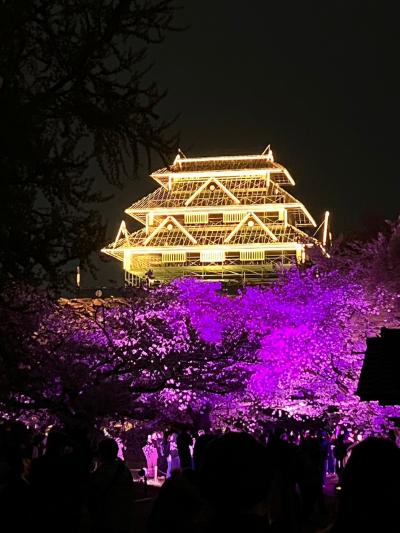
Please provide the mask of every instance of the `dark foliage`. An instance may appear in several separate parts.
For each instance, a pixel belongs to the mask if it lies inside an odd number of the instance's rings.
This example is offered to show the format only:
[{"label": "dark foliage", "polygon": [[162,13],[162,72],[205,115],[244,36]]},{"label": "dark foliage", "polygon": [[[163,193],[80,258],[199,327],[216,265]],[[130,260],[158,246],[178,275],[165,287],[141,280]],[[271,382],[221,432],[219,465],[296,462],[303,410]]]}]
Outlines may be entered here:
[{"label": "dark foliage", "polygon": [[166,33],[171,30],[175,8],[172,0],[135,1],[131,0],[56,0],[4,0],[0,5],[0,164],[2,207],[0,211],[0,270],[2,279],[40,279],[54,286],[65,283],[67,269],[80,263],[82,267],[91,267],[90,254],[104,243],[104,225],[97,206],[104,198],[95,188],[95,176],[104,178],[114,185],[121,185],[124,175],[137,169],[144,155],[149,160],[152,153],[164,158],[175,148],[176,139],[168,134],[168,125],[157,116],[156,107],[164,95],[153,82],[149,81],[147,53],[151,45],[162,42]]}]

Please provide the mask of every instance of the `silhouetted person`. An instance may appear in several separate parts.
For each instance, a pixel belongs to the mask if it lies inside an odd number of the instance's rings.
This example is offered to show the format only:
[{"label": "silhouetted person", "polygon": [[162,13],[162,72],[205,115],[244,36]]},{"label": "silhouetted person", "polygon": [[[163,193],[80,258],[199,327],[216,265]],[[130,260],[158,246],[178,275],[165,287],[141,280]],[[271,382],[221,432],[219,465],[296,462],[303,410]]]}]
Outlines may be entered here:
[{"label": "silhouetted person", "polygon": [[152,435],[148,435],[146,445],[142,449],[144,455],[146,459],[147,475],[147,479],[157,479],[158,450],[156,441],[153,439]]},{"label": "silhouetted person", "polygon": [[133,529],[133,481],[131,473],[125,465],[118,457],[118,445],[114,439],[107,438],[100,442],[98,453],[98,467],[91,477],[89,488],[89,508],[92,519],[92,529],[93,533],[130,533]]},{"label": "silhouetted person", "polygon": [[43,451],[43,435],[39,434],[36,434],[32,439],[32,446],[31,455],[32,459],[36,459],[40,457],[42,455]]},{"label": "silhouetted person", "polygon": [[26,533],[31,532],[33,514],[32,493],[29,481],[30,467],[30,436],[26,426],[19,422],[0,424],[0,532],[5,533],[11,532]]},{"label": "silhouetted person", "polygon": [[193,467],[196,473],[202,470],[207,454],[207,449],[210,443],[215,440],[216,436],[212,434],[202,434],[197,438],[194,446],[193,455]]},{"label": "silhouetted person", "polygon": [[192,467],[192,462],[190,450],[190,446],[192,446],[193,440],[187,429],[183,429],[177,436],[177,445],[178,453],[180,461],[180,467],[183,469]]},{"label": "silhouetted person", "polygon": [[346,456],[347,450],[350,444],[345,433],[340,433],[337,438],[335,442],[334,454],[336,461],[336,472],[340,480],[343,469],[344,461]]},{"label": "silhouetted person", "polygon": [[341,489],[339,496],[338,514],[334,529],[334,533],[355,532],[397,533],[400,529],[399,514],[400,492],[400,450],[391,440],[371,437],[353,447],[343,472]]},{"label": "silhouetted person", "polygon": [[174,433],[169,435],[167,441],[168,439],[168,444],[167,467],[167,478],[171,477],[171,473],[180,468],[180,461],[178,453],[177,445],[176,440],[176,434]]},{"label": "silhouetted person", "polygon": [[82,497],[80,484],[82,480],[79,474],[75,458],[68,446],[69,442],[66,434],[57,430],[51,430],[48,435],[45,454],[32,461],[32,471],[31,480],[34,497],[36,527],[44,531],[73,531],[78,529],[81,519],[81,513]]},{"label": "silhouetted person", "polygon": [[303,520],[307,522],[310,520],[315,512],[323,513],[325,510],[323,490],[326,449],[321,438],[316,436],[310,436],[303,439],[300,445],[300,453],[301,469],[299,479],[299,483],[302,499]]},{"label": "silhouetted person", "polygon": [[196,527],[204,513],[206,505],[201,495],[195,473],[189,469],[182,470],[175,470],[162,486],[158,495],[153,505],[147,526],[147,533],[164,533],[168,532],[181,533],[193,532],[197,531]]},{"label": "silhouetted person", "polygon": [[158,461],[157,463],[158,471],[161,475],[166,477],[168,466],[167,458],[170,452],[170,449],[167,437],[163,432],[158,432],[157,435],[156,444],[158,455]]},{"label": "silhouetted person", "polygon": [[300,517],[300,503],[296,486],[299,480],[300,471],[298,447],[284,439],[285,434],[284,429],[277,427],[270,436],[266,447],[271,465],[271,488],[269,501],[270,511],[270,519],[275,531],[281,531],[293,533],[299,531]]},{"label": "silhouetted person", "polygon": [[162,486],[153,506],[148,523],[148,533],[165,533],[171,531],[178,533],[196,532],[199,523],[201,523],[206,513],[207,504],[200,494],[198,472],[204,463],[204,459],[207,452],[207,446],[215,437],[211,435],[202,435],[196,441],[193,454],[193,462],[194,470],[188,469],[174,471],[171,476]]},{"label": "silhouetted person", "polygon": [[199,524],[203,522],[203,518],[207,513],[207,503],[202,496],[199,486],[199,482],[197,474],[191,469],[175,470],[162,488],[155,504],[151,518],[149,521],[148,533],[163,533],[167,531],[172,531],[175,533],[197,532]]},{"label": "silhouetted person", "polygon": [[209,505],[208,513],[198,530],[202,532],[241,531],[248,533],[269,531],[268,518],[268,492],[270,484],[270,468],[266,448],[248,434],[231,432],[223,435],[210,442],[206,448],[204,461],[200,461],[201,467],[199,473],[203,496]]}]

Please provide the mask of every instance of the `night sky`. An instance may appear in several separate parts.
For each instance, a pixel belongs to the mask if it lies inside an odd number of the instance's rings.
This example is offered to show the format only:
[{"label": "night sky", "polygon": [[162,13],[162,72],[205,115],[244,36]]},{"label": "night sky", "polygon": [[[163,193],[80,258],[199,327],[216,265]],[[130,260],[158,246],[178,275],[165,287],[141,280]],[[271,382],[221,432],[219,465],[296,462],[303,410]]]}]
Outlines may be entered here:
[{"label": "night sky", "polygon": [[[179,114],[175,127],[181,134],[181,147],[187,156],[225,155],[260,153],[270,143],[276,160],[286,166],[297,183],[291,192],[307,206],[318,222],[326,209],[331,210],[334,234],[364,227],[366,221],[376,218],[393,218],[398,215],[400,186],[398,133],[400,92],[397,80],[399,67],[399,33],[394,1],[327,1],[202,0],[185,2],[176,23],[188,27],[185,31],[169,34],[164,43],[152,49],[155,65],[150,75],[169,93],[158,111],[167,119]],[[136,227],[122,211],[134,201],[157,186],[144,171],[132,178],[104,209],[108,224],[107,238],[113,240],[121,219],[125,218],[131,230]],[[111,260],[108,268],[102,267],[103,274],[109,270],[113,279],[121,279],[121,265]]]}]

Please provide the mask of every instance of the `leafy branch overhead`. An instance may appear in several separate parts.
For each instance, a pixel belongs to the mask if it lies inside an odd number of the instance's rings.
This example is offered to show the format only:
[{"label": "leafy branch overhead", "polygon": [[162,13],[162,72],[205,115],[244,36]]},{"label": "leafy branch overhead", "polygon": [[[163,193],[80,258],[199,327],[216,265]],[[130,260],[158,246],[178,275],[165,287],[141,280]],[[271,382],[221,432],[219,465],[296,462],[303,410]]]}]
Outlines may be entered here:
[{"label": "leafy branch overhead", "polygon": [[91,252],[100,248],[104,241],[104,225],[95,204],[105,198],[95,190],[95,177],[102,175],[113,185],[121,185],[124,177],[136,172],[143,158],[149,163],[152,153],[165,160],[176,148],[177,137],[169,133],[170,124],[158,117],[157,106],[165,94],[151,78],[149,49],[162,42],[168,32],[176,29],[173,20],[176,8],[171,0],[142,1],[124,0],[112,2],[106,0],[81,2],[76,0],[50,2],[39,0],[18,3],[8,0],[0,4],[0,110],[2,118],[0,129],[0,168],[2,176],[2,193],[10,202],[2,212],[1,231],[3,245],[0,260],[3,277],[43,277],[54,284],[60,282],[59,268],[78,258],[83,265],[87,264]]}]

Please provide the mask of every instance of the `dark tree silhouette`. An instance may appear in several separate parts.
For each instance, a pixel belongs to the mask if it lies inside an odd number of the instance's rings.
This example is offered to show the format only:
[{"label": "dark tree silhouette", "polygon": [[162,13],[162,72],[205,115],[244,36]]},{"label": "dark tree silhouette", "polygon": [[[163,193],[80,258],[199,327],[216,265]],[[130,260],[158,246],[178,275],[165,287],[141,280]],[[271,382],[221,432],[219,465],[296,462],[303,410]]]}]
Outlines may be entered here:
[{"label": "dark tree silhouette", "polygon": [[0,231],[1,240],[0,267],[1,279],[41,279],[54,285],[64,282],[66,270],[79,261],[83,267],[91,267],[90,254],[104,243],[104,224],[96,206],[103,198],[94,187],[95,176],[103,176],[114,185],[121,185],[124,176],[137,168],[141,160],[156,154],[164,159],[175,148],[176,138],[168,133],[168,125],[156,115],[156,107],[164,95],[153,81],[149,81],[147,53],[151,45],[162,42],[167,32],[173,29],[172,20],[176,9],[172,0],[135,1],[131,0],[55,0],[4,0],[0,5],[0,161],[1,188]]}]

